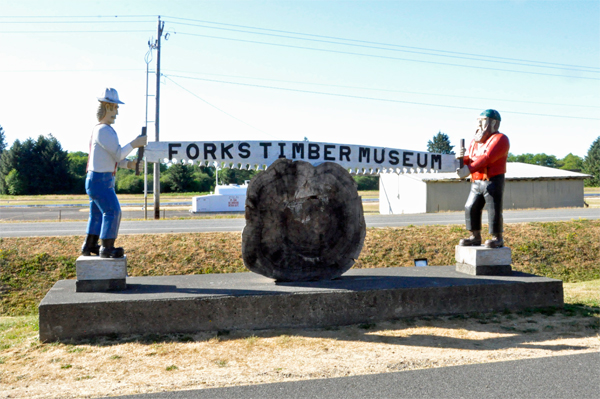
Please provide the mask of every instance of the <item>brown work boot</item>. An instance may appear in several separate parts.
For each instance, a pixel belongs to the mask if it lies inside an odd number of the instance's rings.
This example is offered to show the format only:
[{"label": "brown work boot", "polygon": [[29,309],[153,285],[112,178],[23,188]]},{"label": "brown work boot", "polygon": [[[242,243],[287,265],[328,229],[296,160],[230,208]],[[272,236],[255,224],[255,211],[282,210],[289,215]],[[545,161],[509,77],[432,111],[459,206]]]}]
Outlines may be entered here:
[{"label": "brown work boot", "polygon": [[481,244],[481,232],[479,231],[471,231],[472,234],[469,238],[461,239],[459,243],[459,246],[480,246]]},{"label": "brown work boot", "polygon": [[493,236],[491,240],[486,240],[484,244],[486,248],[500,248],[504,246],[504,242],[503,239],[502,234],[497,234]]}]

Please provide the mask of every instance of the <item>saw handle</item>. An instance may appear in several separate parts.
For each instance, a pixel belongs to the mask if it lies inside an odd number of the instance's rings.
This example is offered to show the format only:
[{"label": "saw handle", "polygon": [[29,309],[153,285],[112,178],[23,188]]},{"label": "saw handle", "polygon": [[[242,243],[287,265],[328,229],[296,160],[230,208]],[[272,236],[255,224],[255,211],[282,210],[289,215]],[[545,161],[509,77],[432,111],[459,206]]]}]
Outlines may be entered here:
[{"label": "saw handle", "polygon": [[[461,139],[460,142],[460,146],[461,154],[465,149],[465,139]],[[464,157],[461,157],[459,160],[459,166],[461,169],[464,165]]]},{"label": "saw handle", "polygon": [[[140,163],[144,156],[144,147],[139,147],[138,150],[137,159],[135,169],[135,175],[139,177],[140,171]],[[147,131],[147,127],[145,125],[143,128],[142,126],[142,131],[141,136],[145,136]]]}]

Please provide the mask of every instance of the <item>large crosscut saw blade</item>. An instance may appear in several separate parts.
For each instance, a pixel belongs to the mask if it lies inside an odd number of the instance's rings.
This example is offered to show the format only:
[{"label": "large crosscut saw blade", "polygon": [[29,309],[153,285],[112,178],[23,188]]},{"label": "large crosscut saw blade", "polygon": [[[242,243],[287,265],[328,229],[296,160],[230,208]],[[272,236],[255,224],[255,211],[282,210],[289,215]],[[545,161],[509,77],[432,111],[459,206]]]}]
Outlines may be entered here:
[{"label": "large crosscut saw blade", "polygon": [[206,166],[216,166],[222,168],[248,169],[261,170],[265,169],[278,159],[283,157],[293,160],[301,160],[316,165],[325,162],[334,162],[356,174],[403,173],[454,172],[460,164],[452,154],[440,154],[383,147],[300,141],[208,141],[174,142],[149,142],[145,149],[145,157],[148,162],[161,163],[191,162]]}]

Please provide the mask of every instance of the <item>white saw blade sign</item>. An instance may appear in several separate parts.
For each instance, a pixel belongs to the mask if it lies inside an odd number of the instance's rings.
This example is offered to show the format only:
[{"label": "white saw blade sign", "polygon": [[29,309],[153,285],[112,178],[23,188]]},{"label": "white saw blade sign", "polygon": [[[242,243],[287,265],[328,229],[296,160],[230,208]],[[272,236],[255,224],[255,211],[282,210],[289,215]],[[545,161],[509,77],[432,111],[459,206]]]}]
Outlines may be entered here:
[{"label": "white saw blade sign", "polygon": [[301,141],[297,142],[287,141],[195,141],[193,142],[149,142],[145,149],[145,157],[148,162],[172,163],[177,162],[190,162],[202,165],[257,170],[265,169],[280,158],[305,161],[315,165],[325,162],[334,162],[355,173],[400,173],[453,172],[458,168],[458,163],[453,154],[441,154],[382,147]]}]

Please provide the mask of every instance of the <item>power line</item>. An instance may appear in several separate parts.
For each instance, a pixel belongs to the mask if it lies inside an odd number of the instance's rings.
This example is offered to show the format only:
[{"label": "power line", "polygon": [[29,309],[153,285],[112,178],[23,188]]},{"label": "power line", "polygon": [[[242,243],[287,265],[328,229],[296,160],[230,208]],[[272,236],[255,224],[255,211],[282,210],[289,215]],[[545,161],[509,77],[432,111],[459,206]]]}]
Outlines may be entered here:
[{"label": "power line", "polygon": [[[595,70],[600,70],[600,68],[587,66],[539,61],[515,58],[503,57],[479,54],[459,52],[412,46],[407,46],[381,42],[369,41],[339,37],[273,29],[264,28],[244,25],[223,23],[219,22],[178,17],[170,16],[164,16],[163,19],[173,19],[172,23],[181,23],[175,21],[187,21],[208,24],[240,28],[249,29],[311,37],[366,44],[427,51],[464,56],[471,56],[496,60],[515,61],[547,65],[590,69]],[[13,19],[54,19],[77,18],[99,19],[102,18],[155,18],[159,15],[153,15],[143,14],[141,15],[89,15],[83,16],[79,15],[47,16],[0,16],[0,20]],[[49,21],[57,23],[86,23],[78,21]],[[2,23],[21,23],[21,21],[16,22],[4,21]],[[110,21],[98,21],[95,23],[112,22]],[[186,24],[192,26],[203,26],[198,25]],[[129,22],[127,21],[113,21],[116,22]],[[132,22],[142,22],[140,21],[129,21]],[[247,32],[250,33],[258,33],[256,32]]]},{"label": "power line", "polygon": [[0,31],[0,33],[9,34],[30,34],[45,33],[43,34],[50,33],[127,33],[144,32],[149,33],[154,31],[147,29],[145,30],[70,30],[54,31],[48,30],[44,31],[40,30],[34,31]]},{"label": "power line", "polygon": [[[396,103],[427,106],[456,109],[475,110],[480,110],[480,108],[467,107],[439,104],[417,102],[371,97],[334,93],[297,89],[260,85],[245,83],[225,81],[213,79],[198,78],[175,75],[170,75],[168,76],[179,78],[196,80],[219,83],[262,88],[303,93],[312,94],[316,94],[328,96],[350,98],[377,101]],[[545,114],[531,113],[514,111],[500,110],[504,113],[525,115],[551,117],[588,120],[600,120],[600,118],[581,117],[561,115]]]},{"label": "power line", "polygon": [[596,71],[591,71],[584,69],[588,67],[572,67],[543,65],[533,65],[530,63],[507,61],[493,59],[482,59],[483,56],[477,56],[478,58],[469,57],[457,55],[442,54],[438,54],[422,51],[398,49],[399,48],[388,48],[362,44],[348,43],[344,43],[327,40],[316,39],[297,37],[286,35],[258,32],[253,32],[245,30],[218,27],[214,27],[203,25],[180,23],[182,22],[170,22],[179,25],[191,26],[235,32],[244,33],[274,37],[308,41],[322,43],[349,46],[372,49],[417,54],[430,56],[462,59],[483,62],[491,62],[504,64],[525,66],[537,68],[543,68],[565,70],[565,69],[582,72],[595,73],[600,73],[600,70]]},{"label": "power line", "polygon": [[369,44],[381,45],[400,48],[405,48],[419,50],[433,51],[442,53],[472,56],[482,57],[500,60],[517,61],[562,66],[593,69],[600,70],[598,67],[583,66],[579,65],[555,63],[523,59],[502,57],[469,53],[458,52],[410,46],[406,46],[394,44],[360,40],[352,39],[330,36],[311,34],[299,32],[271,29],[241,25],[222,23],[211,21],[191,19],[187,18],[173,17],[166,16],[165,18],[212,24],[216,25],[227,26],[250,29],[260,30],[264,31],[290,34],[321,38],[338,40]]},{"label": "power line", "polygon": [[143,18],[141,17],[147,18],[151,17],[155,18],[159,15],[88,15],[84,16],[68,15],[61,16],[0,16],[0,19],[17,18],[42,18],[46,19],[61,18]]},{"label": "power line", "polygon": [[[400,51],[431,56],[447,57],[471,60],[483,62],[496,62],[533,67],[559,69],[569,69],[583,72],[600,73],[600,68],[569,64],[554,63],[531,60],[484,55],[426,48],[352,39],[338,37],[256,27],[177,17],[168,16],[164,18],[175,20],[171,22],[176,24],[233,31],[244,33],[256,34],[326,43],[392,51]],[[157,15],[99,15],[97,16],[4,16],[0,19],[18,18],[51,19],[78,18],[96,19],[101,18],[140,18],[157,17]],[[216,25],[281,33],[325,39],[358,43],[363,43],[363,45],[336,42],[287,36],[282,35],[247,31],[194,24],[185,24],[177,20],[203,23]],[[146,21],[38,21],[34,23],[57,24],[84,23],[146,23]],[[1,33],[104,33],[106,31],[2,31]],[[31,23],[27,21],[3,21],[3,23]],[[109,31],[113,32],[124,33],[135,31]],[[394,48],[375,47],[371,45],[385,46]],[[427,53],[422,51],[444,53],[440,54]],[[513,71],[523,73],[531,73],[533,72]],[[426,61],[406,60],[417,62],[424,62]],[[399,50],[401,49],[412,49],[410,50]],[[450,65],[458,66],[453,64],[443,64]],[[532,63],[541,65],[531,65]]]},{"label": "power line", "polygon": [[273,138],[277,139],[277,138],[266,132],[236,117],[216,106],[207,101],[191,91],[181,85],[172,79],[169,75],[160,74],[170,81],[179,87],[210,106],[230,117],[248,126],[253,129],[265,134]]},{"label": "power line", "polygon": [[354,55],[366,57],[404,61],[429,64],[460,67],[475,69],[489,70],[507,72],[546,76],[591,80],[600,80],[600,78],[585,77],[579,76],[553,74],[538,72],[524,71],[496,68],[448,63],[433,61],[418,60],[380,55],[368,54],[326,49],[321,49],[309,47],[265,42],[249,40],[229,38],[217,36],[196,34],[180,32],[175,32],[173,33],[191,36],[210,38],[247,43],[269,45],[279,47],[310,50],[315,51],[339,54]]},{"label": "power line", "polygon": [[155,21],[92,21],[88,20],[86,21],[2,21],[3,24],[34,24],[38,25],[39,24],[88,24],[93,23],[93,24],[130,23],[151,23]]},{"label": "power line", "polygon": [[509,99],[490,98],[480,97],[449,95],[443,94],[408,91],[357,86],[338,85],[310,82],[272,79],[266,78],[232,75],[219,74],[196,72],[175,70],[170,70],[170,72],[185,73],[234,78],[257,80],[274,82],[298,84],[318,86],[365,90],[395,93],[401,93],[454,98],[458,98],[480,100],[486,100],[518,103],[546,105],[591,108],[600,108],[600,106],[590,105],[566,104],[530,101]]},{"label": "power line", "polygon": [[141,68],[130,68],[126,69],[124,68],[122,69],[65,69],[43,70],[0,70],[0,73],[26,73],[33,72],[38,73],[45,72],[49,73],[60,72],[120,72],[130,72],[134,71],[139,72],[145,71]]}]

